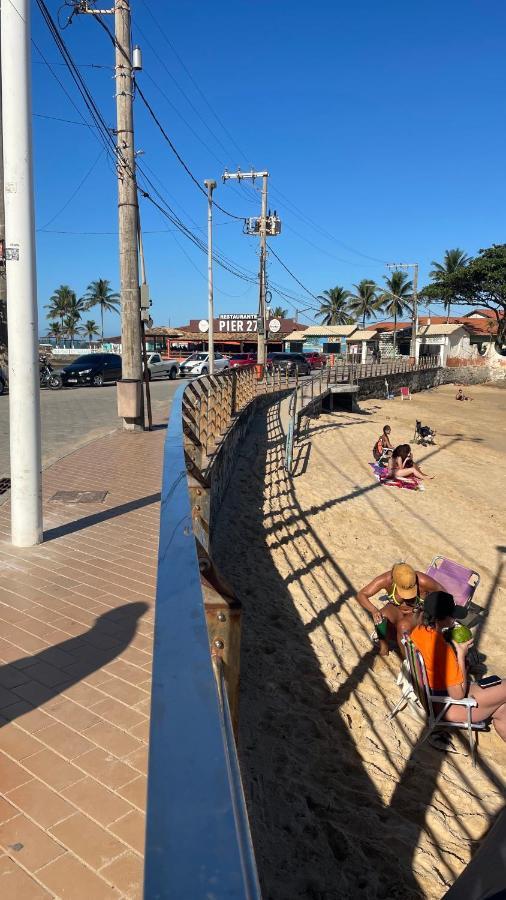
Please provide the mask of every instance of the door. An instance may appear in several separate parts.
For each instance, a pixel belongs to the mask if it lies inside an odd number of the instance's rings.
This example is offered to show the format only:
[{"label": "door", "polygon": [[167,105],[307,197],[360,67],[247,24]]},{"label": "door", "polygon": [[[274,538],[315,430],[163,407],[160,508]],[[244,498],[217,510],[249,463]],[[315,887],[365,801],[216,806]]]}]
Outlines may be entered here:
[{"label": "door", "polygon": [[160,355],[156,353],[154,353],[151,358],[149,362],[149,367],[151,371],[151,375],[154,376],[163,372],[163,364]]},{"label": "door", "polygon": [[115,355],[106,358],[104,365],[104,379],[110,381],[116,381],[121,379],[122,375],[121,357]]}]

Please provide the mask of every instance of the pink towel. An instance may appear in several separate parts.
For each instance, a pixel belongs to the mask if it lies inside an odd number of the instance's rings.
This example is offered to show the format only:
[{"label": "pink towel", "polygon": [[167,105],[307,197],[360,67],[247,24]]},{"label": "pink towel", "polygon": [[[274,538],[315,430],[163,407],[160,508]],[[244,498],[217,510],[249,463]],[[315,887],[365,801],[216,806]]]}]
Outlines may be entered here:
[{"label": "pink towel", "polygon": [[385,485],[410,490],[418,490],[418,481],[414,478],[410,478],[410,481],[406,480],[391,478],[387,478],[388,472],[387,467],[380,466],[376,463],[370,463],[370,465],[373,470],[376,480]]}]

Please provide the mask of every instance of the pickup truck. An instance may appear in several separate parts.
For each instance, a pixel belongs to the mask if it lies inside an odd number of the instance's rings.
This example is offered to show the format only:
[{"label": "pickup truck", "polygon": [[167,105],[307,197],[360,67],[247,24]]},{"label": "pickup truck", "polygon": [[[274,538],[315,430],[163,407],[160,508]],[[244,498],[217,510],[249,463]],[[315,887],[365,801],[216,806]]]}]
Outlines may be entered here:
[{"label": "pickup truck", "polygon": [[172,380],[177,377],[179,370],[179,365],[178,361],[169,359],[164,361],[158,352],[152,352],[147,354],[147,366],[150,380],[157,375],[164,375]]}]

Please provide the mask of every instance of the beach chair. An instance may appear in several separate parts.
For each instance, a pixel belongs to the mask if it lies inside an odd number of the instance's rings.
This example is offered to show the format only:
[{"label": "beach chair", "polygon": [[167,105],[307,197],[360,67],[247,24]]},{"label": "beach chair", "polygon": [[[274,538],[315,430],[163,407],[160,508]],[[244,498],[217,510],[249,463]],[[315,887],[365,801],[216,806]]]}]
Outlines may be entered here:
[{"label": "beach chair", "polygon": [[[413,752],[425,743],[435,730],[467,730],[472,764],[476,766],[476,732],[486,730],[488,726],[488,721],[471,722],[471,710],[477,706],[477,701],[471,697],[456,700],[447,695],[433,694],[428,683],[424,661],[420,652],[406,633],[401,641],[405,649],[406,657],[402,671],[406,678],[408,687],[403,688],[403,696],[387,718],[391,719],[409,703],[418,707],[419,711],[425,718],[426,730]],[[444,719],[445,714],[451,706],[460,706],[466,709],[466,720],[460,723],[450,722]]]},{"label": "beach chair", "polygon": [[402,400],[406,399],[411,400],[411,395],[409,387],[405,386],[407,387],[400,387],[400,394],[401,400]]},{"label": "beach chair", "polygon": [[425,573],[441,584],[444,589],[453,596],[456,605],[462,607],[467,611],[471,604],[481,578],[477,572],[442,556],[435,556]]},{"label": "beach chair", "polygon": [[435,444],[435,431],[428,426],[423,426],[421,420],[416,420],[413,442],[425,446],[429,444]]}]

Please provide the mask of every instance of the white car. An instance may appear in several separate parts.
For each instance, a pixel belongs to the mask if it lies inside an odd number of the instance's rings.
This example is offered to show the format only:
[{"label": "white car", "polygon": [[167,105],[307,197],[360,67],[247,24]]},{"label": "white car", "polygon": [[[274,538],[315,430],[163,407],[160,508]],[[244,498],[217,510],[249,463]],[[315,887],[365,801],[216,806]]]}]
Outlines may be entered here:
[{"label": "white car", "polygon": [[152,352],[147,355],[147,365],[150,379],[157,375],[164,375],[172,380],[176,378],[179,371],[179,365],[178,361],[169,359],[167,360],[162,359],[159,353]]},{"label": "white car", "polygon": [[[207,375],[209,372],[209,354],[206,352],[197,352],[190,355],[180,366],[179,371],[182,376],[199,375]],[[214,368],[215,372],[221,372],[229,369],[229,359],[216,351],[214,354]]]}]

